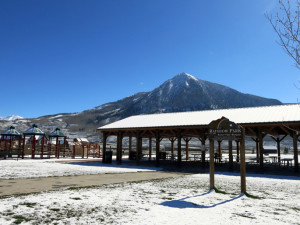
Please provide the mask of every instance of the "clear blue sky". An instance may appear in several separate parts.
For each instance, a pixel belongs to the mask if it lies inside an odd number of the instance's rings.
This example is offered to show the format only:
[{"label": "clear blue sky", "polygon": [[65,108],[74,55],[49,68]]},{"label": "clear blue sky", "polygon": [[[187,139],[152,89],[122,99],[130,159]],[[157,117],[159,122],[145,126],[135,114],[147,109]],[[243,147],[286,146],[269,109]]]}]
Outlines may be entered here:
[{"label": "clear blue sky", "polygon": [[0,5],[0,82],[1,99],[0,116],[15,114],[25,117],[32,117],[67,112],[79,112],[109,102],[114,101],[141,91],[149,91],[182,71],[201,79],[225,85],[242,92],[277,99],[285,103],[295,103],[300,96],[300,91],[295,86],[300,78],[300,71],[296,68],[292,60],[276,42],[278,38],[264,15],[266,11],[275,12],[276,0],[213,0],[209,1],[189,0],[66,0],[1,0]]}]

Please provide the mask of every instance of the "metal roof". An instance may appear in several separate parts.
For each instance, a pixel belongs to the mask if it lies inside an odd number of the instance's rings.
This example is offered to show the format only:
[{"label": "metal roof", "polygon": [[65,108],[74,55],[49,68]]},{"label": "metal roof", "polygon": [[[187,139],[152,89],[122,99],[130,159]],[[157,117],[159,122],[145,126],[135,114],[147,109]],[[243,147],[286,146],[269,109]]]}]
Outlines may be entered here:
[{"label": "metal roof", "polygon": [[27,135],[44,135],[45,133],[41,130],[40,130],[36,124],[33,124],[32,127],[27,130],[22,134]]},{"label": "metal roof", "polygon": [[61,132],[60,128],[56,128],[54,131],[49,134],[49,137],[66,137],[66,135],[62,132]]},{"label": "metal roof", "polygon": [[6,136],[21,136],[21,133],[20,133],[16,130],[14,126],[11,126],[10,128],[2,133],[1,134],[1,135]]},{"label": "metal roof", "polygon": [[236,123],[241,124],[275,123],[290,122],[300,122],[300,104],[288,104],[284,105],[270,106],[258,107],[238,108],[214,110],[210,110],[186,112],[172,113],[153,114],[132,116],[98,128],[98,130],[132,129],[135,128],[153,128],[185,126],[207,126],[211,121],[222,117],[223,116]]}]

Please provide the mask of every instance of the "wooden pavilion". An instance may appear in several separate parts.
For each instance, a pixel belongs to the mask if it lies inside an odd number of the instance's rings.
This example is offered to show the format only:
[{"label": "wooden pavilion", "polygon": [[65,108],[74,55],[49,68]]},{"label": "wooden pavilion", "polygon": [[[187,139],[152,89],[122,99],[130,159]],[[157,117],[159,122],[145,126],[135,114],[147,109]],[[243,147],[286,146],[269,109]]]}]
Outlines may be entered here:
[{"label": "wooden pavilion", "polygon": [[[14,154],[18,155],[19,158],[21,154],[22,135],[16,130],[14,126],[11,126],[10,128],[2,133],[1,132],[0,147],[0,154],[4,156],[5,159],[6,157],[6,155],[11,156]],[[16,142],[16,146],[15,144]]]},{"label": "wooden pavilion", "polygon": [[36,139],[37,136],[41,136],[41,143],[39,151],[40,153],[40,157],[43,158],[44,156],[44,150],[45,138],[45,134],[41,129],[40,130],[36,124],[33,124],[32,127],[27,130],[23,133],[24,139],[23,138],[23,143],[22,158],[24,158],[25,146],[26,135],[27,136],[31,136],[31,158],[33,159],[35,158],[36,150],[37,150]]},{"label": "wooden pavilion", "polygon": [[56,128],[55,130],[48,135],[49,139],[48,148],[48,157],[50,158],[52,150],[52,140],[54,137],[55,141],[55,157],[59,158],[60,156],[61,141],[62,143],[63,141],[63,157],[65,157],[66,151],[66,140],[67,136],[59,129],[61,128]]},{"label": "wooden pavilion", "polygon": [[[157,166],[159,165],[161,153],[160,144],[162,139],[166,138],[170,140],[172,148],[172,152],[174,152],[174,143],[177,139],[177,162],[180,167],[182,160],[182,141],[186,142],[186,153],[188,156],[188,144],[191,138],[198,138],[201,142],[200,148],[204,151],[208,135],[209,125],[211,121],[224,117],[243,127],[245,131],[245,136],[251,137],[256,143],[256,153],[260,168],[264,170],[263,140],[266,135],[271,136],[277,144],[278,152],[278,160],[280,164],[280,143],[286,136],[291,136],[293,140],[293,158],[295,171],[299,173],[298,149],[298,145],[300,130],[300,104],[286,104],[286,105],[240,108],[214,110],[210,110],[187,112],[140,115],[132,116],[96,129],[103,134],[103,156],[105,155],[107,138],[111,136],[117,136],[117,148],[116,159],[118,163],[122,163],[122,141],[124,137],[129,137],[129,151],[132,151],[132,137],[136,138],[136,159],[137,165],[142,158],[142,139],[149,139],[149,153],[150,157],[152,153],[152,139],[154,139],[156,144],[155,149]],[[233,165],[232,144],[233,140],[228,140],[229,152],[229,165]],[[237,152],[239,154],[240,143],[236,140]],[[220,151],[220,142],[223,140],[216,140]],[[206,152],[202,151],[203,155]]]}]

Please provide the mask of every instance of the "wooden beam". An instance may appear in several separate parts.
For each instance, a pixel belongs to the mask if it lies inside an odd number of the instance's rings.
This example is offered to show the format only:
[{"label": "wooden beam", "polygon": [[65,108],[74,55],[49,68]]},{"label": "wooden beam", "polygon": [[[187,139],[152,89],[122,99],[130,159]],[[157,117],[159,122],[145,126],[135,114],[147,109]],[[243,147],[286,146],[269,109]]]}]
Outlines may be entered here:
[{"label": "wooden beam", "polygon": [[260,168],[262,169],[264,168],[263,157],[263,135],[261,130],[259,130],[258,135],[259,151],[259,158]]},{"label": "wooden beam", "polygon": [[236,141],[236,145],[237,153],[236,151],[237,155],[237,159],[236,157],[238,163],[240,159],[240,141]]},{"label": "wooden beam", "polygon": [[159,166],[160,162],[160,157],[159,159],[160,153],[160,132],[158,131],[156,131],[155,135],[156,133],[156,166]]},{"label": "wooden beam", "polygon": [[181,164],[181,147],[182,131],[180,130],[178,130],[177,135],[177,145],[178,143],[177,150],[178,165],[180,168]]},{"label": "wooden beam", "polygon": [[[103,135],[103,149],[102,147],[103,151],[102,161],[104,164],[105,160],[106,146],[107,137],[108,137],[106,132],[104,132]],[[74,155],[75,157],[75,154]]]},{"label": "wooden beam", "polygon": [[293,140],[294,156],[294,161],[295,167],[294,165],[295,171],[295,172],[299,172],[299,168],[298,153],[298,134],[295,130],[293,133]]},{"label": "wooden beam", "polygon": [[136,137],[136,162],[138,166],[140,163],[142,152],[142,137],[140,132],[138,131],[137,130]]},{"label": "wooden beam", "polygon": [[185,152],[186,150],[186,162],[188,160],[189,154],[189,142],[192,138],[189,137],[185,137],[183,138],[186,143]]},{"label": "wooden beam", "polygon": [[210,154],[210,190],[214,189],[215,188],[214,175],[214,140],[210,140],[210,152],[209,150]]},{"label": "wooden beam", "polygon": [[149,141],[149,162],[151,160],[152,152],[152,139],[150,136]]},{"label": "wooden beam", "polygon": [[241,184],[241,193],[246,193],[246,170],[245,153],[245,130],[246,129],[242,128],[242,139],[240,143],[241,147],[240,145],[240,168]]},{"label": "wooden beam", "polygon": [[233,160],[232,145],[232,141],[230,140],[228,141],[229,155],[229,170],[232,171],[233,169]]}]

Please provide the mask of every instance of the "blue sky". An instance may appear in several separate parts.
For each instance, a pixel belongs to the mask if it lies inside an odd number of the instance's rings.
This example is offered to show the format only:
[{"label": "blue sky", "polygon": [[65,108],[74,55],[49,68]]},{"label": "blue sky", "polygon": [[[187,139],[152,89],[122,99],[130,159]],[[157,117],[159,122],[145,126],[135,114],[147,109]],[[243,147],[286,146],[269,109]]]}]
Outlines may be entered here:
[{"label": "blue sky", "polygon": [[243,92],[270,98],[275,98],[285,103],[295,103],[300,96],[300,90],[295,87],[300,79],[300,72],[294,65],[292,60],[276,42],[278,39],[273,29],[263,14],[267,11],[271,13],[276,11],[276,1],[266,0],[213,0],[209,1],[189,0],[72,0],[2,0],[0,4],[0,51],[1,101],[0,116],[15,114],[25,117],[32,117],[67,112],[79,112],[109,102],[114,101],[141,91],[149,91],[181,72],[186,72],[200,79],[222,84]]}]

